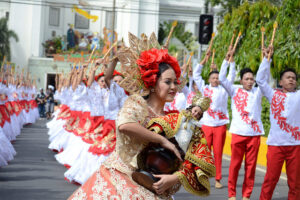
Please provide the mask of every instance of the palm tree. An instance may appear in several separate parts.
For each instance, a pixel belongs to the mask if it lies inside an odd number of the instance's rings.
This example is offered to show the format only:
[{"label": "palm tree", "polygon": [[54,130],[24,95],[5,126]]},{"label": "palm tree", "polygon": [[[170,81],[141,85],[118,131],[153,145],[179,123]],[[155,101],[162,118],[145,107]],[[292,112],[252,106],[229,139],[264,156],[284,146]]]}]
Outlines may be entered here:
[{"label": "palm tree", "polygon": [[14,38],[18,43],[18,38],[17,34],[13,31],[8,29],[8,18],[5,17],[0,19],[0,61],[2,61],[4,56],[6,56],[7,60],[10,60],[10,42],[10,38]]}]

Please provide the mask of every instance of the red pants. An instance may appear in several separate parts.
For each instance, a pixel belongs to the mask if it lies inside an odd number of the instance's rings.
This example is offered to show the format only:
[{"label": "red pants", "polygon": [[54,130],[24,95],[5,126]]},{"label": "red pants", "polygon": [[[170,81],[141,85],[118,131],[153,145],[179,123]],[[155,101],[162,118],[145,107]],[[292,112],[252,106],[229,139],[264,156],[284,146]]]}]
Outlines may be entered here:
[{"label": "red pants", "polygon": [[243,159],[245,154],[245,172],[243,185],[242,190],[242,196],[245,197],[250,198],[253,189],[254,183],[256,166],[257,158],[258,153],[260,144],[260,136],[243,136],[232,134],[231,150],[232,154],[231,159],[229,170],[228,185],[228,197],[236,197],[236,186],[238,175]]},{"label": "red pants", "polygon": [[300,199],[300,156],[299,158],[300,152],[300,145],[296,146],[268,146],[267,159],[267,171],[265,176],[263,185],[261,191],[260,200],[271,200],[273,192],[277,183],[279,179],[284,161],[286,161],[286,171],[288,180],[287,180],[289,188],[288,196],[288,200],[293,200]]},{"label": "red pants", "polygon": [[205,137],[207,141],[207,144],[210,150],[211,150],[211,146],[213,146],[213,151],[215,162],[216,170],[216,174],[215,179],[219,181],[220,180],[222,179],[222,159],[223,149],[226,137],[226,125],[219,126],[215,127],[213,127],[202,125],[202,130],[204,131]]}]

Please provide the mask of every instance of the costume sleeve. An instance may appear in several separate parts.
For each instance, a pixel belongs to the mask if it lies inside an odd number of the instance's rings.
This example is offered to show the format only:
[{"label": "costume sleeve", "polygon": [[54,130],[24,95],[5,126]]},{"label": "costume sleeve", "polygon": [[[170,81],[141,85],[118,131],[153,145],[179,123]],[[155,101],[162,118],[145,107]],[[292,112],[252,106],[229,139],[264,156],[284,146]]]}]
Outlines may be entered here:
[{"label": "costume sleeve", "polygon": [[184,93],[179,93],[177,97],[176,96],[175,106],[178,110],[179,111],[184,110],[186,107],[187,99]]},{"label": "costume sleeve", "polygon": [[185,85],[181,92],[184,94],[185,98],[187,98],[189,94],[189,88]]},{"label": "costume sleeve", "polygon": [[135,94],[128,97],[120,111],[118,117],[116,121],[117,129],[120,125],[124,124],[131,123],[137,123],[144,124],[144,122],[148,114],[147,104],[143,97]]},{"label": "costume sleeve", "polygon": [[258,83],[259,88],[262,92],[267,98],[269,102],[271,102],[274,91],[269,85],[268,82],[268,80],[270,76],[270,63],[265,57],[260,65],[259,69],[257,73],[256,80],[257,85]]},{"label": "costume sleeve", "polygon": [[223,86],[230,96],[232,96],[234,94],[234,90],[233,83],[229,81],[226,77],[228,65],[229,65],[227,61],[225,59],[222,64],[221,69],[219,75],[219,80],[222,86]]},{"label": "costume sleeve", "polygon": [[204,86],[205,86],[205,82],[202,77],[201,75],[203,67],[203,65],[198,64],[193,72],[193,78],[200,92],[203,94]]},{"label": "costume sleeve", "polygon": [[193,76],[189,76],[189,93],[193,91]]},{"label": "costume sleeve", "polygon": [[227,76],[227,80],[232,84],[234,84],[235,76],[236,78],[236,73],[235,62],[231,62],[230,65],[229,72]]},{"label": "costume sleeve", "polygon": [[186,190],[191,193],[195,195],[202,196],[206,196],[210,194],[210,188],[209,177],[215,176],[215,170],[214,161],[203,134],[202,129],[198,128],[195,135],[193,137],[186,153],[184,161],[179,171],[175,172],[181,183]]}]

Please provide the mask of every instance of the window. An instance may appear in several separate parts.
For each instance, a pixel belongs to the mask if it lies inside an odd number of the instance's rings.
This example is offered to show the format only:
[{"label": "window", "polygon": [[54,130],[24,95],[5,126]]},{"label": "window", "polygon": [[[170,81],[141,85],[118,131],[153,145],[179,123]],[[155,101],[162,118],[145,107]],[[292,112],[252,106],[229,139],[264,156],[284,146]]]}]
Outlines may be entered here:
[{"label": "window", "polygon": [[49,10],[49,25],[52,26],[59,26],[60,16],[60,8],[50,7]]},{"label": "window", "polygon": [[[86,18],[77,13],[75,13],[75,28],[80,29],[89,29],[89,19]],[[90,11],[86,11],[89,13],[90,15]]]}]

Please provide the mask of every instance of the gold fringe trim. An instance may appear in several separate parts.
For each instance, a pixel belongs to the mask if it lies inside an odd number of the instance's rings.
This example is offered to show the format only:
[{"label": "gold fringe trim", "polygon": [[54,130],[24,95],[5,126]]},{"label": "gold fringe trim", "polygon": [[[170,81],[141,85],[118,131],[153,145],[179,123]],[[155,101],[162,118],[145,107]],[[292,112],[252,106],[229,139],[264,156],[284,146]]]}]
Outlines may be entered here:
[{"label": "gold fringe trim", "polygon": [[199,158],[193,154],[192,155],[191,150],[195,142],[191,142],[189,146],[185,156],[185,160],[187,160],[194,164],[198,166],[203,170],[206,172],[209,177],[214,177],[216,173],[216,170],[215,165],[208,163]]},{"label": "gold fringe trim", "polygon": [[[168,139],[174,137],[176,134],[181,125],[181,123],[180,123],[184,113],[180,112],[177,119],[175,128],[173,130],[169,123],[162,118],[154,118],[150,120],[147,126],[147,128],[148,128],[155,123],[160,124],[158,125],[162,126],[163,130],[165,133]],[[178,113],[172,113],[168,115],[177,115]]]},{"label": "gold fringe trim", "polygon": [[[174,173],[178,178],[181,183],[187,192],[191,193],[191,194],[199,196],[208,196],[210,193],[210,184],[207,177],[205,179],[204,176],[197,177],[197,179],[201,185],[202,187],[203,185],[204,190],[198,191],[200,190],[195,190],[190,184],[187,179],[185,175],[178,171]],[[196,174],[197,176],[197,171]]]}]

